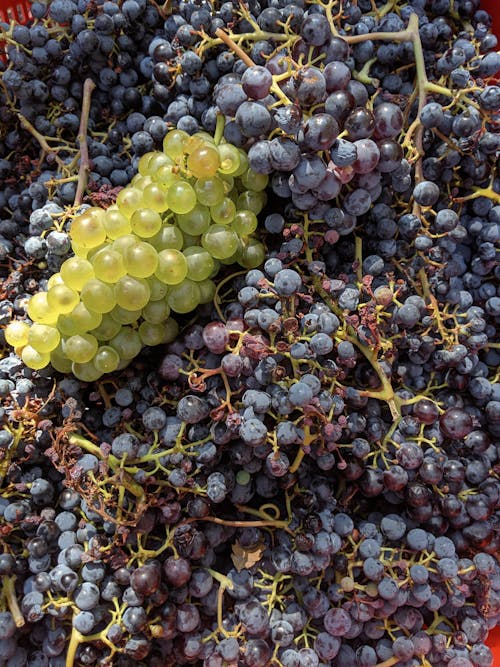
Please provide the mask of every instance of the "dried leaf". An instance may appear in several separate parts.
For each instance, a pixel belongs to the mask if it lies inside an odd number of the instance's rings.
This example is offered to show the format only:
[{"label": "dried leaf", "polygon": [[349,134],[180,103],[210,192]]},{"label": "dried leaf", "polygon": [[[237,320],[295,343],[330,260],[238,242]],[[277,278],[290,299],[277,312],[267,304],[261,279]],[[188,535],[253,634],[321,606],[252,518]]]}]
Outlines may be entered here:
[{"label": "dried leaf", "polygon": [[239,572],[246,568],[250,568],[254,565],[261,559],[266,547],[264,543],[260,543],[250,549],[243,548],[237,540],[232,546],[232,552],[231,557],[236,570]]}]

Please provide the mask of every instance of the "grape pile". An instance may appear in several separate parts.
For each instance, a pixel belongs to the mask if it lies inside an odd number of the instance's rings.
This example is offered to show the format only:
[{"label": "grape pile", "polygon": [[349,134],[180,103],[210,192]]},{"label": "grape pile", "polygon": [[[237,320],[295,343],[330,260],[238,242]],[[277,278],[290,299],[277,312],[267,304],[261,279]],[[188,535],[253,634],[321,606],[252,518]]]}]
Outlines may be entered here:
[{"label": "grape pile", "polygon": [[95,381],[103,374],[125,367],[145,345],[153,346],[173,341],[179,329],[170,312],[185,314],[212,300],[216,287],[212,279],[217,274],[220,264],[237,262],[248,269],[261,265],[265,255],[265,248],[253,235],[257,227],[257,216],[264,204],[267,179],[253,172],[243,151],[227,143],[216,145],[210,135],[195,134],[191,137],[181,130],[171,130],[164,139],[162,152],[149,152],[140,157],[137,176],[119,192],[115,203],[106,209],[90,207],[72,220],[70,235],[74,256],[64,261],[59,271],[50,277],[47,292],[38,292],[28,301],[27,312],[34,324],[30,326],[17,320],[6,326],[5,335],[6,342],[17,348],[25,364],[32,369],[41,369],[49,364],[62,373],[72,372],[80,380]]},{"label": "grape pile", "polygon": [[500,102],[498,42],[479,0],[250,0],[243,2],[124,0],[34,0],[28,25],[0,24],[0,178],[0,269],[2,276],[0,310],[0,666],[29,667],[494,667],[488,633],[500,623],[500,378],[499,374]]}]

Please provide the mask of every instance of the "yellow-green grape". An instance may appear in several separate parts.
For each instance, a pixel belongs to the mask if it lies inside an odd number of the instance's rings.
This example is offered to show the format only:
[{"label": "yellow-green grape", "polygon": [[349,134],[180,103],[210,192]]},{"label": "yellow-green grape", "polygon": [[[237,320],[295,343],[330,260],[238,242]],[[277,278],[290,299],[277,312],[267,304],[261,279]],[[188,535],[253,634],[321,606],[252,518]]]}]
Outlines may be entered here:
[{"label": "yellow-green grape", "polygon": [[97,370],[102,373],[109,373],[114,371],[117,369],[120,362],[120,357],[117,351],[112,346],[104,345],[99,347],[94,357],[93,362],[94,365]]},{"label": "yellow-green grape", "polygon": [[94,366],[93,362],[82,363],[72,362],[72,372],[75,377],[80,380],[84,382],[94,382],[101,377],[103,373]]},{"label": "yellow-green grape", "polygon": [[87,333],[74,335],[68,338],[63,342],[63,349],[68,358],[72,361],[81,364],[86,363],[92,360],[98,348],[98,340],[92,335]]},{"label": "yellow-green grape", "polygon": [[142,344],[149,346],[155,346],[166,342],[165,337],[165,327],[161,324],[156,324],[145,321],[140,324],[138,331]]},{"label": "yellow-green grape", "polygon": [[125,217],[130,218],[134,212],[142,206],[142,191],[137,188],[127,186],[118,193],[116,201],[119,210]]},{"label": "yellow-green grape", "polygon": [[159,232],[154,236],[149,239],[149,243],[158,251],[170,248],[174,249],[181,250],[184,240],[181,230],[174,225],[170,224],[163,224]]},{"label": "yellow-green grape", "polygon": [[138,173],[144,176],[149,175],[149,171],[148,167],[151,159],[155,154],[153,150],[142,155],[139,160],[137,166]]},{"label": "yellow-green grape", "polygon": [[206,233],[202,237],[202,246],[215,258],[221,260],[226,259],[233,256],[238,249],[239,245],[239,237],[233,230],[223,225],[212,225]]},{"label": "yellow-green grape", "polygon": [[205,145],[205,141],[197,132],[188,138],[184,145],[184,152],[185,156],[190,156],[194,152],[198,150]]},{"label": "yellow-green grape", "polygon": [[257,191],[261,191],[265,189],[268,184],[269,178],[267,174],[260,174],[256,172],[249,168],[245,173],[241,175],[240,179],[243,186],[248,190]]},{"label": "yellow-green grape", "polygon": [[131,224],[133,233],[143,238],[150,238],[159,232],[162,224],[162,220],[158,212],[147,208],[140,208],[133,213],[131,217]]},{"label": "yellow-green grape", "polygon": [[128,187],[132,187],[136,188],[142,192],[143,192],[145,188],[153,182],[152,176],[143,176],[140,174],[135,174],[130,183]]},{"label": "yellow-green grape", "polygon": [[223,180],[217,176],[197,179],[194,187],[198,201],[201,204],[210,207],[215,206],[221,203],[225,196],[225,192]]},{"label": "yellow-green grape", "polygon": [[58,315],[59,313],[56,311],[48,304],[46,292],[40,292],[33,295],[30,299],[27,306],[27,311],[28,315],[33,322],[38,322],[44,324],[54,325],[57,321]]},{"label": "yellow-green grape", "polygon": [[66,356],[62,348],[62,343],[60,343],[58,347],[50,353],[50,363],[55,370],[62,373],[67,374],[72,371],[72,362]]},{"label": "yellow-green grape", "polygon": [[266,253],[265,248],[256,238],[249,238],[242,246],[237,255],[237,260],[244,268],[251,269],[256,268],[264,262]]},{"label": "yellow-green grape", "polygon": [[176,162],[182,159],[184,155],[184,148],[187,141],[190,137],[187,132],[175,129],[167,133],[163,141],[163,152],[169,157]]},{"label": "yellow-green grape", "polygon": [[14,348],[22,347],[28,343],[28,335],[31,327],[25,322],[18,320],[12,320],[6,327],[4,331],[5,341]]},{"label": "yellow-green grape", "polygon": [[150,290],[150,301],[155,302],[163,299],[167,296],[169,287],[154,275],[147,278],[147,280]]},{"label": "yellow-green grape", "polygon": [[159,185],[166,191],[170,186],[181,179],[176,167],[172,165],[163,165],[158,169],[154,175],[154,181]]},{"label": "yellow-green grape", "polygon": [[210,208],[210,213],[214,223],[219,224],[225,225],[230,224],[233,220],[236,214],[236,206],[232,199],[225,197],[222,202],[217,205]]},{"label": "yellow-green grape", "polygon": [[95,273],[95,277],[100,280],[109,283],[113,283],[127,273],[127,269],[125,267],[123,255],[109,246],[96,253],[92,258],[92,265]]},{"label": "yellow-green grape", "polygon": [[125,216],[118,208],[111,207],[106,210],[103,222],[107,235],[110,239],[114,240],[131,233],[132,229],[129,217]]},{"label": "yellow-green grape", "polygon": [[165,343],[169,343],[175,340],[178,335],[179,331],[179,327],[177,322],[173,318],[169,318],[164,324],[165,336]]},{"label": "yellow-green grape", "polygon": [[121,328],[121,324],[114,320],[109,313],[102,315],[101,323],[95,328],[89,332],[100,341],[107,341],[114,337],[119,332]]},{"label": "yellow-green grape", "polygon": [[98,326],[102,320],[102,314],[91,311],[86,307],[84,303],[79,302],[70,314],[64,315],[59,315],[57,322],[57,327],[62,335],[68,337],[80,333],[86,332]]},{"label": "yellow-green grape", "polygon": [[124,265],[128,274],[134,277],[143,278],[153,275],[158,265],[158,254],[156,249],[148,242],[140,241],[126,249],[123,258]]},{"label": "yellow-green grape", "polygon": [[178,214],[183,214],[187,213],[193,209],[197,202],[197,196],[192,186],[186,181],[179,180],[170,185],[167,191],[167,200],[169,209]]},{"label": "yellow-green grape", "polygon": [[93,209],[88,209],[82,214],[74,218],[71,224],[70,231],[71,240],[80,247],[88,249],[98,246],[104,242],[106,238],[106,230],[103,223],[104,215],[104,211],[101,211],[102,215],[97,215],[93,213]]},{"label": "yellow-green grape", "polygon": [[158,170],[164,166],[175,165],[174,161],[164,153],[161,151],[154,151],[150,160],[148,164],[148,176],[149,174],[153,179]]},{"label": "yellow-green grape", "polygon": [[200,303],[200,289],[197,282],[187,279],[172,288],[167,298],[167,303],[174,312],[183,314],[193,311]]},{"label": "yellow-green grape", "polygon": [[145,188],[143,192],[143,200],[146,207],[158,212],[165,212],[168,208],[167,195],[165,190],[157,183],[152,183]]},{"label": "yellow-green grape", "polygon": [[138,355],[142,347],[142,343],[138,332],[127,326],[123,326],[117,335],[110,340],[109,345],[116,350],[121,359],[131,360]]},{"label": "yellow-green grape", "polygon": [[62,336],[67,337],[74,335],[81,332],[81,330],[76,324],[71,315],[71,314],[64,315],[60,314],[57,320],[56,326]]},{"label": "yellow-green grape", "polygon": [[220,165],[220,160],[219,153],[216,147],[205,144],[192,151],[187,160],[187,167],[194,177],[197,178],[210,177],[215,175]]},{"label": "yellow-green grape", "polygon": [[183,252],[185,248],[186,248],[194,246],[200,246],[201,244],[201,237],[200,235],[196,236],[192,236],[188,234],[184,233],[183,234]]},{"label": "yellow-green grape", "polygon": [[145,321],[154,324],[159,324],[165,321],[169,317],[170,313],[170,308],[165,300],[163,299],[161,300],[151,302],[144,307],[142,311],[142,316]]},{"label": "yellow-green grape", "polygon": [[87,281],[95,277],[94,270],[91,263],[87,260],[77,256],[73,256],[64,261],[60,269],[60,273],[63,280],[66,285],[73,290],[80,291]]},{"label": "yellow-green grape", "polygon": [[62,284],[57,284],[50,288],[47,293],[47,302],[50,308],[59,314],[67,314],[72,311],[79,301],[79,296],[77,292]]},{"label": "yellow-green grape", "polygon": [[133,246],[140,240],[139,237],[131,233],[122,236],[118,238],[111,244],[111,248],[119,253],[123,256],[128,248]]},{"label": "yellow-green grape", "polygon": [[89,249],[83,247],[79,245],[73,240],[72,239],[71,244],[71,245],[73,252],[76,256],[84,259],[87,258],[88,252],[89,254]]},{"label": "yellow-green grape", "polygon": [[114,292],[113,286],[112,286],[96,278],[91,280],[82,288],[81,295],[81,299],[88,309],[98,313],[107,313],[111,311],[116,304],[116,298]]},{"label": "yellow-green grape", "polygon": [[26,345],[23,349],[21,353],[21,358],[25,365],[34,370],[39,370],[47,366],[50,362],[50,353],[40,352],[35,349],[30,345]]},{"label": "yellow-green grape", "polygon": [[37,323],[34,323],[30,328],[28,336],[28,345],[29,345],[40,353],[49,353],[57,347],[60,341],[60,333],[56,327]]},{"label": "yellow-green grape", "polygon": [[216,285],[212,280],[208,279],[197,283],[200,290],[200,304],[204,304],[209,303],[214,299],[216,291]]},{"label": "yellow-green grape", "polygon": [[232,175],[239,169],[240,163],[240,155],[238,149],[231,144],[226,143],[218,146],[220,161],[219,172],[223,174]]},{"label": "yellow-green grape", "polygon": [[183,253],[187,260],[188,264],[188,278],[197,282],[207,279],[212,273],[214,266],[214,260],[211,254],[207,250],[202,247],[192,246],[184,250]]},{"label": "yellow-green grape", "polygon": [[240,159],[240,163],[238,169],[231,175],[235,177],[241,177],[245,173],[246,173],[249,167],[249,163],[248,158],[246,152],[242,149],[238,147],[238,151]]},{"label": "yellow-green grape", "polygon": [[258,223],[257,216],[251,210],[239,210],[231,223],[231,227],[239,236],[247,236],[253,233],[257,229]]},{"label": "yellow-green grape", "polygon": [[176,220],[179,227],[185,233],[195,236],[203,234],[207,231],[211,221],[210,211],[207,207],[197,203],[196,206],[189,212],[185,214],[180,214],[176,215]]},{"label": "yellow-green grape", "polygon": [[226,197],[230,197],[234,196],[235,200],[237,198],[237,194],[238,190],[235,186],[235,180],[233,176],[229,175],[219,175],[222,181],[224,186],[224,190]]},{"label": "yellow-green grape", "polygon": [[267,198],[264,191],[258,192],[251,190],[246,190],[239,195],[237,201],[237,210],[248,210],[253,211],[257,216],[266,204]]},{"label": "yellow-green grape", "polygon": [[110,313],[111,317],[117,322],[121,325],[131,324],[136,323],[140,316],[141,316],[142,310],[130,310],[117,305],[113,309]]},{"label": "yellow-green grape", "polygon": [[47,290],[57,285],[65,284],[60,272],[55,272],[57,273],[52,274],[47,281]]},{"label": "yellow-green grape", "polygon": [[176,285],[182,282],[187,277],[188,269],[188,265],[186,257],[179,250],[173,249],[164,249],[158,253],[159,263],[155,275],[156,277],[167,285]]},{"label": "yellow-green grape", "polygon": [[118,280],[115,286],[114,290],[117,304],[123,308],[134,311],[142,309],[149,302],[150,294],[149,286],[146,280],[126,275]]}]

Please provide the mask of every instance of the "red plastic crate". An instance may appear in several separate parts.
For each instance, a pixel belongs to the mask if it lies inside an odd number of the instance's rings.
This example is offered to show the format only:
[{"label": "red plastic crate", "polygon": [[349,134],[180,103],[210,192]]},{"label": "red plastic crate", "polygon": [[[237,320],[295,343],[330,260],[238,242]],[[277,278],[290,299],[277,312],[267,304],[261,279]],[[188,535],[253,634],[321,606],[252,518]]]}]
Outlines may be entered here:
[{"label": "red plastic crate", "polygon": [[7,0],[0,0],[0,21],[10,23],[11,21],[15,21],[19,23],[26,23],[31,18],[30,3],[26,0],[20,0],[17,2],[10,2]]}]

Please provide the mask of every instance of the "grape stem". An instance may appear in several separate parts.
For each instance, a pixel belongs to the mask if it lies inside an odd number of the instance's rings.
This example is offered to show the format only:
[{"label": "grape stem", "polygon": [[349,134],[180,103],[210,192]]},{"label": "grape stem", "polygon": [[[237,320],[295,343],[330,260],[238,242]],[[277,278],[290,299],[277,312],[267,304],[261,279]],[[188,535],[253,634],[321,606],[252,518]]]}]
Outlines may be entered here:
[{"label": "grape stem", "polygon": [[90,170],[90,164],[88,148],[87,136],[91,99],[92,93],[95,87],[95,83],[91,78],[87,78],[84,83],[83,89],[82,110],[77,138],[80,148],[80,163],[78,177],[77,188],[74,201],[74,206],[79,206],[82,201],[85,189],[86,189]]},{"label": "grape stem", "polygon": [[14,585],[15,581],[15,577],[3,576],[2,579],[3,593],[7,603],[10,612],[14,620],[16,627],[20,628],[25,625],[25,620],[21,611],[17,598]]}]

